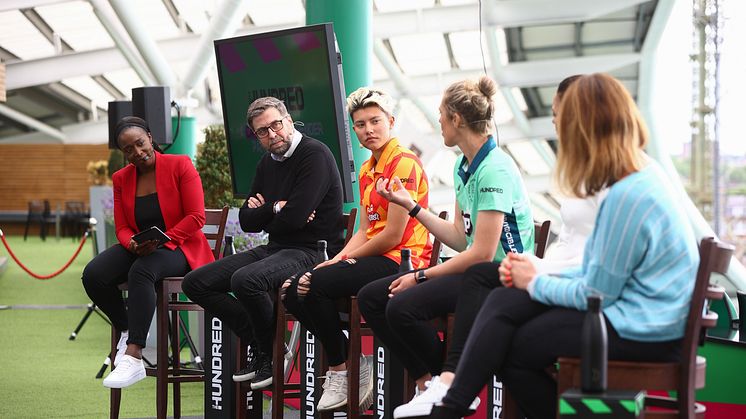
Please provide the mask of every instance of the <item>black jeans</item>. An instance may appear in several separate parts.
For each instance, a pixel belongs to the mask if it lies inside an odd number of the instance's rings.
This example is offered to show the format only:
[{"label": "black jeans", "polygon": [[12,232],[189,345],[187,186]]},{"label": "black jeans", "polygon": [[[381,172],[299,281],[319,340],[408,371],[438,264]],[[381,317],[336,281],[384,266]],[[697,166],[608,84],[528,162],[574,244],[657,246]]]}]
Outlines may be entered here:
[{"label": "black jeans", "polygon": [[[84,269],[82,276],[83,285],[92,302],[108,316],[114,327],[120,330],[129,330],[128,344],[136,344],[145,348],[147,335],[155,310],[156,300],[154,284],[163,278],[169,276],[183,276],[190,268],[182,251],[178,247],[173,251],[163,247],[146,256],[138,257],[117,243],[92,259]],[[116,287],[126,281],[128,285],[127,309],[125,306],[121,291]]]},{"label": "black jeans", "polygon": [[[412,376],[418,378],[428,373],[436,375],[443,371],[453,372],[456,368],[475,318],[490,291],[500,285],[496,263],[489,262],[473,265],[463,274],[457,274],[434,278],[407,290],[391,299],[387,297],[389,284],[398,276],[388,277],[375,282],[362,289],[359,294],[361,312],[377,336],[402,362]],[[442,362],[443,346],[430,320],[456,312],[453,334],[446,362]]]},{"label": "black jeans", "polygon": [[250,250],[232,255],[201,267],[187,274],[181,287],[187,296],[223,321],[240,337],[265,354],[271,354],[274,329],[274,297],[269,293],[275,293],[285,279],[298,271],[313,266],[316,251],[311,249],[281,248],[264,245]]},{"label": "black jeans", "polygon": [[361,313],[374,333],[405,367],[413,377],[418,378],[428,373],[435,375],[439,374],[443,365],[443,345],[431,320],[445,315],[454,311],[463,282],[462,275],[450,275],[429,280],[405,290],[391,298],[387,297],[389,293],[388,286],[402,274],[396,274],[373,282],[362,288],[358,294],[359,305]]},{"label": "black jeans", "polygon": [[[526,291],[512,288],[497,288],[490,293],[476,319],[455,373],[455,378],[443,402],[459,411],[466,412],[469,405],[493,374],[497,374],[514,397],[523,412],[530,418],[555,418],[557,409],[556,382],[546,371],[560,356],[579,357],[580,353],[581,330],[585,312],[564,308],[547,306],[532,300]],[[680,353],[681,340],[661,342],[639,342],[620,337],[612,325],[607,320],[608,350],[609,359],[617,360],[663,362],[678,360]]]},{"label": "black jeans", "polygon": [[361,288],[372,281],[385,276],[390,275],[398,270],[398,265],[392,260],[383,256],[373,256],[351,260],[343,261],[312,271],[309,291],[303,301],[298,301],[297,290],[298,278],[302,275],[295,275],[292,284],[287,290],[284,303],[288,311],[294,315],[322,344],[329,360],[329,365],[336,366],[344,363],[347,358],[348,339],[342,331],[342,325],[335,302],[337,298],[355,296]]}]

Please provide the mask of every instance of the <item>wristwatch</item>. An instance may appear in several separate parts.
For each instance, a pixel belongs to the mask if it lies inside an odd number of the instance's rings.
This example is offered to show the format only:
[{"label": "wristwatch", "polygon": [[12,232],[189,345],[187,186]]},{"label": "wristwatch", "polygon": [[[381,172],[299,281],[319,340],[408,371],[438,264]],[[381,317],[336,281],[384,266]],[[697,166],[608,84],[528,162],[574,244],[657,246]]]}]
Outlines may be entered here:
[{"label": "wristwatch", "polygon": [[279,201],[276,201],[273,205],[273,212],[276,214],[278,214],[281,210],[282,209],[280,205]]},{"label": "wristwatch", "polygon": [[425,272],[425,269],[421,269],[421,270],[416,271],[415,276],[416,283],[419,284],[427,280],[428,278]]}]

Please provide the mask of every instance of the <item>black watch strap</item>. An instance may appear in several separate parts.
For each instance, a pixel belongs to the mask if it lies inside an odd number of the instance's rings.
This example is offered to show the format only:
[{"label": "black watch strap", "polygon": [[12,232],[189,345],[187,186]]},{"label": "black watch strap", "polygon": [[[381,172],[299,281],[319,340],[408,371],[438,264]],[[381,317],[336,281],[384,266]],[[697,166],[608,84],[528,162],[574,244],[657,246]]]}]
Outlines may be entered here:
[{"label": "black watch strap", "polygon": [[427,280],[428,279],[425,273],[425,269],[420,269],[422,270],[418,270],[415,274],[415,279],[418,284],[423,282]]}]

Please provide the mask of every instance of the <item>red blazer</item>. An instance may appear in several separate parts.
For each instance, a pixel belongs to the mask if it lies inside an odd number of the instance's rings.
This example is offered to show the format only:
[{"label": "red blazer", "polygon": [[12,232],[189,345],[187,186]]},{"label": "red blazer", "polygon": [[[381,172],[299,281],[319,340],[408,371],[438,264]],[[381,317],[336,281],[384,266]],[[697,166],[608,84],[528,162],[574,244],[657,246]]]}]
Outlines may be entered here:
[{"label": "red blazer", "polygon": [[[195,269],[214,260],[212,251],[201,229],[205,223],[204,200],[203,191],[200,177],[188,156],[154,153],[156,170],[156,188],[159,204],[166,228],[165,232],[172,240],[163,245],[170,249],[181,248],[191,268]],[[134,209],[136,190],[137,173],[134,165],[130,164],[113,174],[114,216],[117,239],[126,248],[132,236],[139,231],[135,219]]]}]

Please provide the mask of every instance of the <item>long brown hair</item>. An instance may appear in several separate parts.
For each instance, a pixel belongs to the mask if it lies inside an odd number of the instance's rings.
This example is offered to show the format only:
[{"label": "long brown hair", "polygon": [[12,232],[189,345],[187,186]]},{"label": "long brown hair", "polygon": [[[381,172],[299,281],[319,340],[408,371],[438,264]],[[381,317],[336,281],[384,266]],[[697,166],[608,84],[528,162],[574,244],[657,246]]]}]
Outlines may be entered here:
[{"label": "long brown hair", "polygon": [[557,171],[560,188],[578,197],[593,195],[603,189],[609,187],[622,178],[641,169],[644,163],[642,150],[647,143],[648,137],[647,128],[632,98],[622,83],[609,75],[597,73],[580,77],[571,84],[563,96],[558,110],[557,129],[559,140],[559,149],[557,161]]}]

